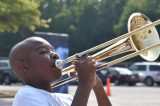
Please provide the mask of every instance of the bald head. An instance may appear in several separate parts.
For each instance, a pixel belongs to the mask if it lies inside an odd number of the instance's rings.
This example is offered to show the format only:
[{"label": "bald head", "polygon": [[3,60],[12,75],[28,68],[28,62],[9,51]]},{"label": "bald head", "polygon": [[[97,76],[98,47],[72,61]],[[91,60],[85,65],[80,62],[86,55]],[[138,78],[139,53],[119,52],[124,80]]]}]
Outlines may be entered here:
[{"label": "bald head", "polygon": [[[15,71],[16,74],[23,80],[24,80],[24,77],[23,72],[25,68],[25,64],[23,63],[27,63],[30,58],[29,59],[30,55],[31,52],[33,48],[34,50],[35,45],[39,45],[43,42],[48,43],[47,41],[39,37],[31,37],[29,38],[28,38],[20,42],[13,47],[10,52],[9,57],[11,67],[13,71]],[[19,66],[19,63],[21,63],[21,66]]]}]

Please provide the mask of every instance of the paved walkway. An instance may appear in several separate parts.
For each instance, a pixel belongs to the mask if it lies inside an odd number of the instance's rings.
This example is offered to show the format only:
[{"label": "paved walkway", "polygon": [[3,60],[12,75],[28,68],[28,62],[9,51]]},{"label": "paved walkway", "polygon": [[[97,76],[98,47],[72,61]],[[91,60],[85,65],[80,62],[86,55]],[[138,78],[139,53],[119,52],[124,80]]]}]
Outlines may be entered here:
[{"label": "paved walkway", "polygon": [[[153,87],[137,86],[130,87],[126,86],[113,86],[112,84],[111,89],[111,96],[109,97],[111,101],[113,106],[160,106],[160,87]],[[11,106],[13,98],[0,98],[0,106]],[[90,96],[88,106],[97,106],[96,98],[95,97],[93,91],[92,91]],[[72,95],[74,95],[76,88],[76,86],[70,86],[69,89],[69,93]],[[5,89],[18,89],[19,87],[17,86],[15,87],[8,87]],[[0,86],[0,89],[4,88]]]}]

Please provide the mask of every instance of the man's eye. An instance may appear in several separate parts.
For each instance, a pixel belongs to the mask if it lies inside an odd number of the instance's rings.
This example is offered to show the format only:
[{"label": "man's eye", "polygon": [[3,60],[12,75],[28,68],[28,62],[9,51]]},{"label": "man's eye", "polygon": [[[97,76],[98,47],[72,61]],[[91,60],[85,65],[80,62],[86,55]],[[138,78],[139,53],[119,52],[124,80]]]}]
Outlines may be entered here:
[{"label": "man's eye", "polygon": [[40,51],[39,54],[43,54],[47,53],[47,51]]}]

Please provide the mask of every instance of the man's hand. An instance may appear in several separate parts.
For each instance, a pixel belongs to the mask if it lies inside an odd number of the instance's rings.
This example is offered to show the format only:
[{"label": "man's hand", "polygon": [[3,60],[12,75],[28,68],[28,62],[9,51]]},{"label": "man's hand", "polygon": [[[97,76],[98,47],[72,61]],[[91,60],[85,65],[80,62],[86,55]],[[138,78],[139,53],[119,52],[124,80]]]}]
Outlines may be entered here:
[{"label": "man's hand", "polygon": [[88,84],[92,86],[93,87],[96,77],[96,71],[97,67],[95,63],[96,63],[94,59],[90,56],[84,56],[79,59],[80,60],[74,61],[74,63],[76,66],[75,70],[77,71],[79,80],[79,84]]},{"label": "man's hand", "polygon": [[96,68],[95,60],[90,56],[84,56],[82,57],[78,60],[74,61],[75,66],[76,66],[75,70],[77,71],[78,75],[79,82],[78,87],[75,94],[73,101],[71,106],[87,106],[87,104],[89,96],[90,93],[92,88],[93,88],[96,77],[96,72],[97,66]]}]

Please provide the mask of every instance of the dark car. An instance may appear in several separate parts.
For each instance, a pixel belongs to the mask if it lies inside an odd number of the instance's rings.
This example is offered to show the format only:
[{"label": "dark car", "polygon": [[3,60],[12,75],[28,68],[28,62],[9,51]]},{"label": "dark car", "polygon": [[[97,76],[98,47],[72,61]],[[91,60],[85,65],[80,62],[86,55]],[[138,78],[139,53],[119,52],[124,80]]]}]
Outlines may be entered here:
[{"label": "dark car", "polygon": [[0,60],[0,84],[4,84],[2,83],[9,85],[9,84],[19,82],[20,80],[12,70],[11,72],[10,63],[9,65],[9,60]]},{"label": "dark car", "polygon": [[110,76],[111,80],[111,81],[115,83],[115,85],[126,84],[130,85],[130,86],[134,85],[138,82],[139,78],[137,74],[133,74],[130,70],[126,68],[117,67],[113,67],[108,69],[109,73],[108,71],[108,76]]},{"label": "dark car", "polygon": [[107,84],[106,83],[106,78],[110,77],[108,76],[108,72],[107,68],[99,70],[96,72],[98,76],[102,81],[103,85]]},{"label": "dark car", "polygon": [[127,84],[131,86],[131,85],[135,85],[138,81],[139,79],[137,74],[133,74],[131,71],[126,68],[116,67],[111,67],[97,71],[97,74],[102,81],[102,82],[105,86],[106,82],[106,79],[109,78],[110,78],[110,82],[113,83],[115,83],[115,85]]},{"label": "dark car", "polygon": [[110,78],[110,82],[113,83],[114,83],[117,78],[117,77],[119,74],[119,72],[115,70],[112,69],[114,68],[107,68],[99,70],[96,72],[98,76],[102,81],[103,85],[106,85],[106,82],[107,78]]}]

